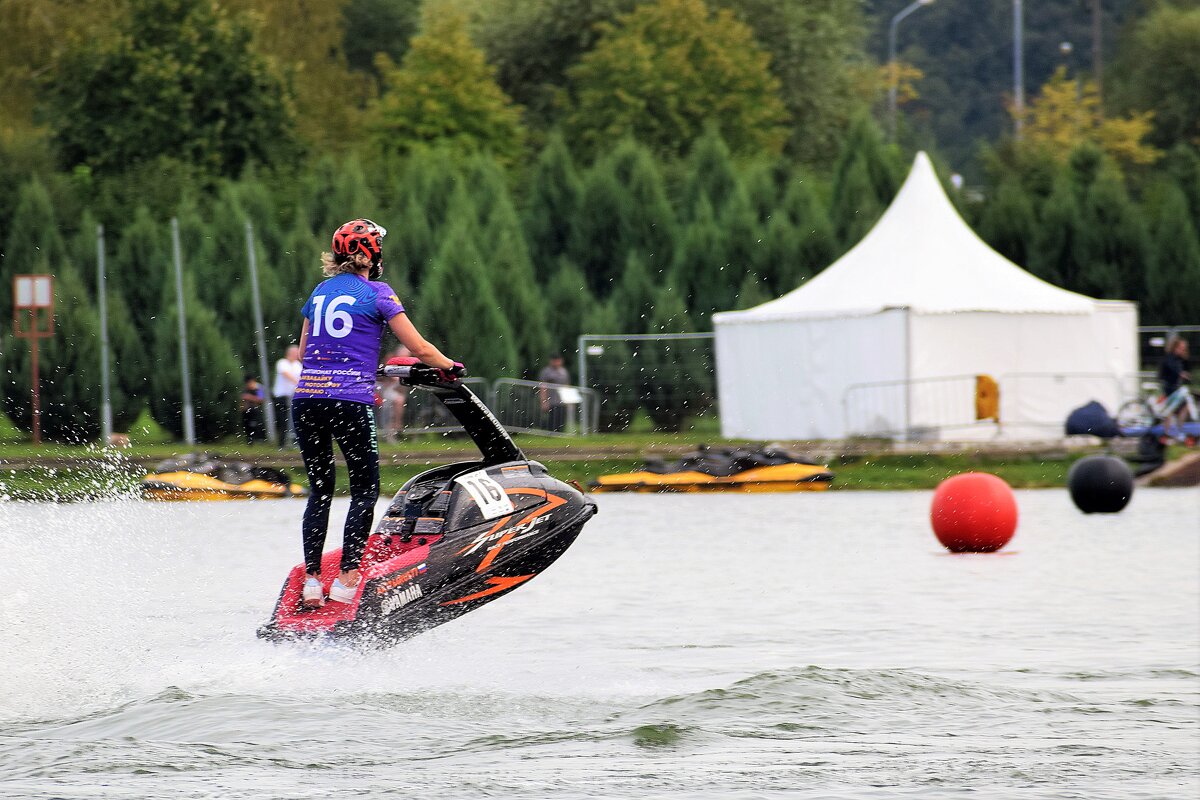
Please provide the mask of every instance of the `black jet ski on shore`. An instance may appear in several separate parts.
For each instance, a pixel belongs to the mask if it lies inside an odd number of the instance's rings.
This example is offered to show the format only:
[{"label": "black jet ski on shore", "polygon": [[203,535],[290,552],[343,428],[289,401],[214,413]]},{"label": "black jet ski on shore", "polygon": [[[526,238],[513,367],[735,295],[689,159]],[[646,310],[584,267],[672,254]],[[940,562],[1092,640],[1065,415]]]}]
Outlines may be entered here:
[{"label": "black jet ski on shore", "polygon": [[[294,566],[284,583],[271,620],[258,629],[259,638],[282,639],[326,636],[384,645],[404,640],[484,605],[532,579],[563,554],[598,508],[581,491],[549,475],[542,464],[528,459],[484,404],[461,381],[444,381],[441,373],[411,359],[393,359],[380,372],[406,385],[431,391],[463,426],[481,452],[481,460],[440,466],[412,478],[399,490],[366,545],[356,600],[352,603],[328,602],[318,609],[305,609],[301,602],[305,565]],[[341,549],[323,554],[322,573],[326,591],[339,570]]]}]

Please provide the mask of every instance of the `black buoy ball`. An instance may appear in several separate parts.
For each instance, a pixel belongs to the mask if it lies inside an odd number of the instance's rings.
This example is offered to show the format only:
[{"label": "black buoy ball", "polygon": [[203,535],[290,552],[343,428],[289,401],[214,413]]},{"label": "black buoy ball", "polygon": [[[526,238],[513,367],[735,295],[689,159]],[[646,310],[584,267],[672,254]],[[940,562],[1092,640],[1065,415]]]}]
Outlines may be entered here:
[{"label": "black buoy ball", "polygon": [[1132,496],[1134,486],[1132,472],[1123,460],[1114,456],[1092,455],[1081,459],[1072,466],[1067,477],[1068,488],[1074,504],[1085,513],[1116,513],[1124,509]]}]

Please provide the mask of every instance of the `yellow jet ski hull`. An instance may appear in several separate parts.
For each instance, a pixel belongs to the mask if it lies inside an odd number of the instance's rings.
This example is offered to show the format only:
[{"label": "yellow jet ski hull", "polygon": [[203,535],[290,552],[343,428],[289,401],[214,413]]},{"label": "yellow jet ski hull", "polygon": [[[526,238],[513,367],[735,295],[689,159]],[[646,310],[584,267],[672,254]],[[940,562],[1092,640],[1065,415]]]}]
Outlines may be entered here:
[{"label": "yellow jet ski hull", "polygon": [[229,484],[211,476],[184,471],[146,475],[140,485],[142,496],[146,499],[165,501],[208,501],[242,499],[275,499],[304,496],[304,488],[297,484],[284,485],[254,478],[241,484]]},{"label": "yellow jet ski hull", "polygon": [[717,477],[696,471],[688,471],[663,474],[643,471],[601,476],[590,487],[593,492],[731,492],[754,493],[807,491],[825,491],[835,476],[828,470],[816,465],[790,463],[752,468],[727,477]]}]

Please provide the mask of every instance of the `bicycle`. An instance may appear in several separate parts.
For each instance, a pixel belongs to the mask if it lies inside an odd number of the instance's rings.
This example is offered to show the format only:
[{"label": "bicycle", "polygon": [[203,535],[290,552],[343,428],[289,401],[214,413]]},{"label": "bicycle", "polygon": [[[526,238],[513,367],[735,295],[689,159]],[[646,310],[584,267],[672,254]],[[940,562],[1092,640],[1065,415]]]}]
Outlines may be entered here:
[{"label": "bicycle", "polygon": [[[1144,382],[1141,386],[1143,392],[1142,397],[1125,402],[1119,409],[1116,416],[1117,427],[1123,430],[1131,428],[1150,428],[1165,421],[1167,414],[1168,396],[1162,394],[1159,384],[1155,382]],[[1175,409],[1177,424],[1185,421],[1200,422],[1200,414],[1195,397],[1190,391],[1186,391],[1181,408],[1186,411],[1186,415],[1178,413],[1181,409]]]}]

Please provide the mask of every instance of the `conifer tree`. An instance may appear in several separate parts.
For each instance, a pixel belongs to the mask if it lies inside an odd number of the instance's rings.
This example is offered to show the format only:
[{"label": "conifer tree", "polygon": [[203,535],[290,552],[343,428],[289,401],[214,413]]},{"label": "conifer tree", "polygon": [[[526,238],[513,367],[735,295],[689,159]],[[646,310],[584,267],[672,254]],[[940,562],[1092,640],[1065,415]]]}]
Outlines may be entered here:
[{"label": "conifer tree", "polygon": [[357,218],[370,218],[388,227],[380,218],[380,204],[371,189],[358,159],[352,155],[342,159],[326,156],[322,157],[305,179],[301,204],[309,210],[312,227],[321,237],[331,237],[335,229],[345,222]]},{"label": "conifer tree", "polygon": [[[635,359],[629,345],[620,341],[604,341],[600,353],[587,355],[588,370],[587,385],[594,390],[599,404],[598,427],[601,432],[619,432],[628,428],[640,405]],[[593,302],[586,314],[581,334],[621,334],[618,315],[613,302]]]},{"label": "conifer tree", "polygon": [[870,178],[868,162],[864,159],[857,159],[852,162],[844,176],[836,185],[830,213],[838,239],[844,250],[853,247],[868,233],[883,213],[885,207],[880,201]]},{"label": "conifer tree", "polygon": [[587,286],[587,282],[581,271],[567,257],[561,257],[558,262],[558,269],[546,285],[544,301],[546,305],[548,327],[551,347],[565,354],[576,351],[578,337],[583,333],[594,331],[583,331],[585,319],[596,302]]},{"label": "conifer tree", "polygon": [[1018,179],[1008,178],[1001,183],[991,201],[985,206],[978,233],[991,247],[1014,263],[1028,268],[1030,264],[1030,252],[1036,229],[1033,205]]},{"label": "conifer tree", "polygon": [[626,226],[629,216],[625,209],[628,198],[626,190],[620,185],[607,162],[603,161],[593,167],[585,178],[579,211],[576,215],[570,238],[569,257],[582,270],[594,295],[599,299],[606,299],[613,291],[622,261],[618,261],[620,243],[629,240],[629,235]]},{"label": "conifer tree", "polygon": [[1110,165],[1103,168],[1088,191],[1082,217],[1081,236],[1084,269],[1080,276],[1083,292],[1100,298],[1113,299],[1136,297],[1144,285],[1143,272],[1149,256],[1148,238],[1140,213],[1128,197],[1119,172]]},{"label": "conifer tree", "polygon": [[173,265],[170,247],[168,221],[154,218],[145,206],[138,206],[129,222],[120,233],[119,244],[108,271],[110,280],[127,301],[130,309],[135,312],[134,322],[139,333],[148,339],[152,335],[153,321],[162,297],[164,285],[173,282]]},{"label": "conifer tree", "polygon": [[534,165],[528,202],[524,216],[524,227],[531,255],[539,282],[546,282],[555,274],[559,258],[567,252],[571,231],[571,225],[581,201],[582,183],[561,133],[555,130],[551,135]]},{"label": "conifer tree", "polygon": [[388,236],[385,242],[387,273],[385,278],[398,292],[403,288],[409,291],[418,289],[434,255],[435,243],[424,211],[412,195],[406,198],[401,212],[393,214]]},{"label": "conifer tree", "polygon": [[647,266],[645,257],[637,250],[631,250],[628,255],[617,287],[613,296],[613,303],[621,333],[638,334],[645,333],[648,327],[658,289],[664,282],[665,276],[661,268],[653,276]]},{"label": "conifer tree", "polygon": [[737,298],[736,309],[741,310],[755,307],[774,299],[773,295],[768,292],[767,284],[752,272],[746,274],[739,289]]},{"label": "conifer tree", "polygon": [[845,247],[852,246],[868,231],[892,200],[901,183],[904,171],[895,151],[884,145],[878,129],[870,119],[861,116],[851,127],[834,170],[830,215],[840,242]]},{"label": "conifer tree", "polygon": [[[657,430],[670,431],[681,431],[686,419],[702,412],[711,404],[712,388],[712,376],[706,373],[704,362],[691,341],[668,341],[656,344],[656,357],[652,360],[640,359],[637,364],[637,378],[643,406],[653,421]],[[650,324],[650,332],[664,334],[693,332],[695,328],[678,293],[667,286],[659,295]]]},{"label": "conifer tree", "polygon": [[1032,273],[1046,281],[1066,288],[1075,289],[1080,285],[1080,269],[1079,256],[1081,219],[1075,192],[1071,182],[1065,175],[1055,181],[1054,189],[1042,206],[1040,218],[1036,229],[1030,254],[1029,268]]},{"label": "conifer tree", "polygon": [[686,162],[686,173],[681,196],[681,222],[690,222],[695,217],[702,199],[717,213],[721,212],[725,203],[738,187],[738,180],[729,149],[716,127],[708,126],[692,147]]},{"label": "conifer tree", "polygon": [[784,195],[783,208],[799,235],[797,268],[790,274],[780,273],[784,283],[776,287],[776,292],[789,291],[799,285],[802,280],[817,274],[835,261],[839,251],[833,227],[826,209],[817,195],[813,182],[802,177],[793,178]]},{"label": "conifer tree", "polygon": [[497,194],[480,234],[481,252],[488,252],[486,267],[501,308],[517,337],[515,344],[518,351],[519,369],[532,370],[547,357],[549,345],[545,303],[542,290],[536,278],[518,215],[508,196],[506,187],[501,184],[502,194]]},{"label": "conifer tree", "polygon": [[621,141],[605,159],[618,183],[626,189],[628,200],[622,209],[626,216],[622,229],[625,235],[614,255],[622,264],[630,251],[639,250],[651,269],[660,269],[672,263],[676,231],[676,218],[668,198],[663,179],[656,161],[648,149],[629,137]]},{"label": "conifer tree", "polygon": [[[106,234],[106,280],[107,322],[109,345],[110,400],[112,409],[114,430],[125,431],[136,419],[144,407],[148,392],[147,375],[148,361],[145,354],[152,337],[142,335],[135,323],[118,283],[112,280],[115,263],[111,256],[112,246]],[[80,228],[70,242],[71,263],[83,266],[81,278],[96,300],[97,331],[99,336],[99,287],[96,283],[95,270],[97,255],[97,222],[89,209],[83,215]],[[145,312],[136,316],[150,322],[153,313]]]},{"label": "conifer tree", "polygon": [[473,375],[490,379],[518,374],[520,367],[518,346],[509,319],[501,305],[475,243],[469,209],[452,215],[438,251],[423,282],[419,305],[413,314],[415,322],[424,335],[453,357],[462,360]]},{"label": "conifer tree", "polygon": [[673,285],[697,323],[707,330],[711,326],[711,314],[733,308],[741,277],[730,268],[727,239],[724,232],[717,223],[707,198],[701,197],[694,220],[685,229],[675,264]]},{"label": "conifer tree", "polygon": [[[198,299],[191,275],[185,275],[184,294],[188,359],[196,438],[201,442],[215,441],[239,431],[239,401],[243,378],[238,359],[222,331],[221,324],[216,315]],[[154,359],[150,380],[150,409],[155,420],[177,438],[183,436],[183,403],[179,353],[180,349],[178,323],[179,313],[174,288],[172,284],[165,289],[160,312],[155,322]]]},{"label": "conifer tree", "polygon": [[47,188],[37,177],[33,177],[20,187],[12,217],[3,240],[3,260],[5,277],[0,280],[0,312],[7,316],[12,307],[12,288],[11,275],[37,272],[48,268],[52,270],[67,259],[67,246]]},{"label": "conifer tree", "polygon": [[[735,292],[727,297],[731,304],[736,300],[736,290],[747,277],[755,274],[757,264],[764,258],[765,247],[763,242],[764,232],[745,192],[739,187],[729,199],[720,216],[718,226],[724,231],[729,286],[734,288]],[[732,304],[715,311],[728,310],[734,308]]]},{"label": "conifer tree", "polygon": [[1146,276],[1144,316],[1145,321],[1168,325],[1186,324],[1190,320],[1200,319],[1200,241],[1190,219],[1187,198],[1180,187],[1171,184],[1167,189],[1154,231],[1154,256],[1149,263]]}]

